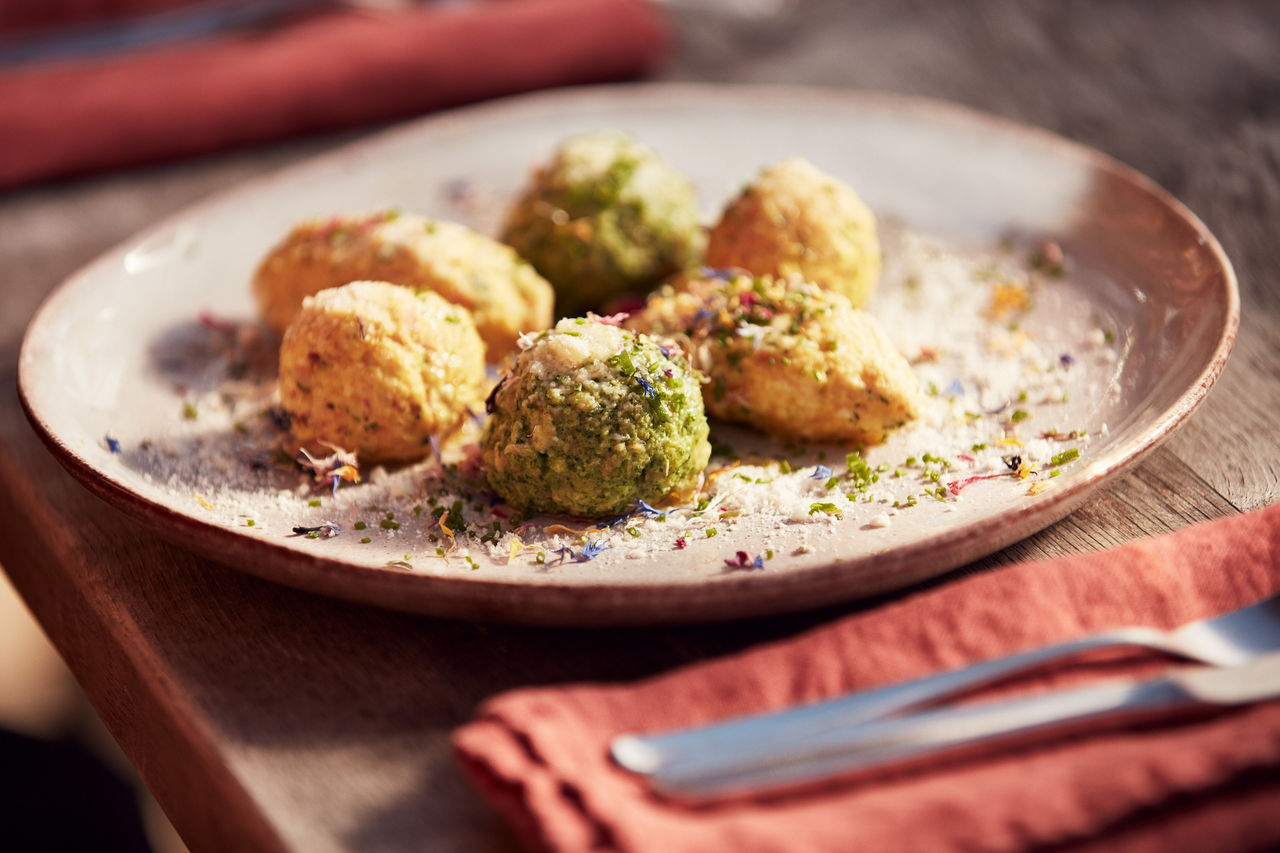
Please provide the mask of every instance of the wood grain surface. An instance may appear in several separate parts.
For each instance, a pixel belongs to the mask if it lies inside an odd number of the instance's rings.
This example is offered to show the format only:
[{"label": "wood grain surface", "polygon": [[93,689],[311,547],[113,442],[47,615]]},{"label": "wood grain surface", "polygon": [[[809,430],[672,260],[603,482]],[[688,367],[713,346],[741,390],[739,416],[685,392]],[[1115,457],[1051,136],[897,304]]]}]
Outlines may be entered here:
[{"label": "wood grain surface", "polygon": [[[11,193],[0,200],[0,561],[68,662],[110,728],[193,850],[332,851],[507,850],[515,843],[494,814],[468,789],[448,755],[447,735],[486,697],[515,686],[572,681],[630,679],[791,634],[857,608],[846,607],[787,617],[682,629],[591,631],[529,629],[411,617],[328,600],[256,580],[148,536],[61,472],[27,426],[15,394],[15,362],[21,332],[41,299],[72,270],[143,226],[223,187],[347,141],[332,137]],[[1003,563],[1101,548],[1275,502],[1280,477],[1280,130],[1280,6],[1271,3],[1131,2],[846,2],[798,0],[785,18],[729,21],[692,7],[675,14],[676,42],[663,79],[808,84],[905,92],[947,99],[1046,128],[1109,153],[1154,178],[1198,214],[1223,243],[1240,279],[1244,310],[1236,351],[1210,398],[1173,439],[1076,513],[1040,534],[961,571],[985,570]]]}]

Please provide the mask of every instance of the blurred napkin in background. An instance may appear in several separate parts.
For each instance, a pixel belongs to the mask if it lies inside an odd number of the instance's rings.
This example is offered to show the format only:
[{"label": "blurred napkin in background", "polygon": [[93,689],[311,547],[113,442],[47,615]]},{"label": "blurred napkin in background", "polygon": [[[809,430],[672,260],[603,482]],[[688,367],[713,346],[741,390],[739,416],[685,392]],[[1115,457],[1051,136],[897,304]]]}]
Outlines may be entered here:
[{"label": "blurred napkin in background", "polygon": [[[846,851],[992,850],[1233,851],[1280,849],[1280,701],[1156,725],[1111,729],[958,759],[869,779],[831,780],[798,791],[688,807],[653,795],[642,780],[611,765],[607,749],[614,735],[634,731],[659,731],[814,701],[1116,626],[1142,624],[1167,628],[1250,604],[1280,590],[1280,505],[1101,553],[1014,566],[973,576],[813,630],[807,634],[631,685],[526,689],[492,698],[453,738],[460,761],[480,790],[503,812],[533,847],[561,851]],[[1169,664],[1151,656],[1114,654],[1021,680],[1018,691],[1079,683],[1092,677],[1155,672]]]},{"label": "blurred napkin in background", "polygon": [[[398,3],[286,2],[275,19],[253,20],[253,3],[204,0],[52,0],[48,3],[0,0],[0,56],[20,54],[31,45],[43,45],[48,56],[0,65],[0,188],[212,152],[217,150],[418,115],[428,111],[546,87],[613,81],[638,76],[657,64],[667,43],[661,13],[644,0],[489,0],[485,2]],[[117,36],[135,13],[138,28],[188,29],[194,37],[163,40],[126,50],[68,55],[58,49],[61,22],[69,42],[90,42],[104,30]],[[253,24],[201,34],[220,5],[228,20],[252,20]]]}]

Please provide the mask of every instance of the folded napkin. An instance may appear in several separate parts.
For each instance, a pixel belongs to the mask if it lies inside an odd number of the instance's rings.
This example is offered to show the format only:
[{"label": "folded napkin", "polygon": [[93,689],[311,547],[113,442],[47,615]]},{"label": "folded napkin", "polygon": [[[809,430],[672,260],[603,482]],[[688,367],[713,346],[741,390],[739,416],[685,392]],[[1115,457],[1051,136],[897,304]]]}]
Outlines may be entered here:
[{"label": "folded napkin", "polygon": [[636,76],[652,66],[666,45],[661,15],[644,0],[508,0],[504,2],[426,5],[403,11],[334,10],[306,16],[265,32],[238,32],[111,56],[0,67],[0,187],[187,156],[292,136],[405,117],[440,108],[545,87],[616,80]]},{"label": "folded napkin", "polygon": [[[1246,850],[1280,846],[1280,701],[1190,720],[1102,731],[868,779],[834,780],[800,791],[693,807],[652,796],[643,782],[612,765],[606,752],[612,736],[629,731],[655,731],[818,700],[1116,626],[1135,624],[1169,627],[1243,606],[1280,590],[1280,511],[1277,507],[1188,529],[1107,552],[1008,567],[965,579],[770,645],[626,686],[585,685],[517,691],[490,699],[453,739],[461,764],[482,792],[507,816],[532,846],[563,851],[894,851],[957,849]],[[1152,656],[1114,654],[1020,683],[1019,690],[1071,684],[1099,674],[1151,673],[1164,666]]]}]

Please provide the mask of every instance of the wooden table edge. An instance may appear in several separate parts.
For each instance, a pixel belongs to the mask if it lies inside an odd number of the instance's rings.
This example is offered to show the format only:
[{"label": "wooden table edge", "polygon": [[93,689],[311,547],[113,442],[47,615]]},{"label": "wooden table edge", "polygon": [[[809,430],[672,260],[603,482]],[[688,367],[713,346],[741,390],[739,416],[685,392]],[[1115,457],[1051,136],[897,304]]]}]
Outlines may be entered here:
[{"label": "wooden table edge", "polygon": [[[0,564],[75,676],[108,729],[137,768],[143,780],[184,841],[194,849],[256,851],[263,853],[288,853],[288,846],[213,746],[217,738],[200,722],[194,706],[141,641],[130,645],[124,639],[141,633],[137,625],[106,601],[95,602],[78,595],[55,595],[54,589],[80,589],[76,583],[37,581],[35,573],[68,575],[69,567],[84,558],[35,490],[27,483],[2,447],[0,452],[0,512],[10,530],[41,530],[41,535],[0,537]],[[137,727],[138,720],[152,721],[145,729]],[[110,612],[122,617],[107,625]]]}]

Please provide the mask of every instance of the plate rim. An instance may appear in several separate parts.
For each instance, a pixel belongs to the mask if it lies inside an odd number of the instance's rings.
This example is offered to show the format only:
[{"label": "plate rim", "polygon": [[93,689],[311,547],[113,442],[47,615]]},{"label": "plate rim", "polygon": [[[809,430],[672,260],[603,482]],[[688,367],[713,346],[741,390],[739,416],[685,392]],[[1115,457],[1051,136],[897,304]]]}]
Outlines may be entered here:
[{"label": "plate rim", "polygon": [[[951,102],[927,97],[879,91],[770,84],[634,83],[564,88],[508,97],[420,117],[370,134],[203,197],[117,243],[65,278],[44,298],[25,330],[18,358],[18,396],[26,417],[51,454],[89,491],[166,540],[248,574],[309,591],[398,610],[452,618],[475,618],[539,625],[648,625],[717,621],[796,611],[868,597],[945,573],[1035,533],[1067,515],[1093,490],[1138,462],[1172,434],[1201,403],[1223,371],[1239,330],[1239,286],[1233,267],[1218,239],[1189,208],[1149,177],[1105,153],[1041,128]],[[237,530],[176,511],[137,492],[99,468],[66,441],[42,415],[33,377],[40,337],[76,286],[121,254],[209,209],[231,203],[239,195],[255,195],[330,165],[333,160],[359,157],[362,149],[393,145],[395,140],[505,113],[514,106],[554,107],[555,103],[637,96],[694,101],[727,93],[833,102],[846,109],[874,108],[895,113],[947,118],[1006,136],[1019,137],[1119,179],[1147,194],[1188,226],[1219,266],[1227,310],[1215,346],[1193,382],[1125,444],[1126,452],[1105,452],[1071,480],[1023,505],[871,555],[780,573],[739,573],[697,583],[633,582],[615,576],[609,583],[541,581],[535,585],[470,573],[448,576],[361,565],[300,551],[269,540],[243,537]],[[841,577],[854,565],[881,581],[841,595]],[[928,554],[943,549],[951,556],[944,567],[906,573],[903,567],[926,564]],[[581,608],[584,599],[631,603],[632,607]],[[671,609],[657,612],[656,603],[667,603]],[[635,608],[637,595],[650,600]]]}]

